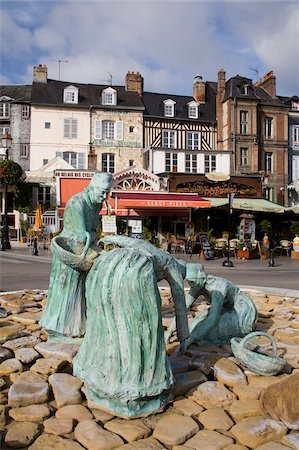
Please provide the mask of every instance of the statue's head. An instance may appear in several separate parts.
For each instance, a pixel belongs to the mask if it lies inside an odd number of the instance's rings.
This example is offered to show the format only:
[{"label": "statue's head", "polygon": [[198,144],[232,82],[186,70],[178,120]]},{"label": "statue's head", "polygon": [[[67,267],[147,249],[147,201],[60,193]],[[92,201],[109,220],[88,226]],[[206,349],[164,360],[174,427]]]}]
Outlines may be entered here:
[{"label": "statue's head", "polygon": [[207,273],[206,273],[203,265],[199,263],[195,264],[196,263],[187,263],[186,268],[186,279],[189,283],[190,285],[194,284],[198,286],[203,286],[207,278]]},{"label": "statue's head", "polygon": [[107,194],[110,190],[112,181],[112,177],[111,173],[105,172],[99,172],[94,174],[87,188],[86,188],[90,198],[93,203],[99,203],[105,200]]}]

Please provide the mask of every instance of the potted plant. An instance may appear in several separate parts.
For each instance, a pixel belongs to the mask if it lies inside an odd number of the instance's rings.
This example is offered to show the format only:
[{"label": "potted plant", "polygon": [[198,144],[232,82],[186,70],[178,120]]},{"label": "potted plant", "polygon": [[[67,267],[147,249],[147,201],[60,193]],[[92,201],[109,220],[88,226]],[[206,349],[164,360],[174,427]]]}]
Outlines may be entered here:
[{"label": "potted plant", "polygon": [[21,220],[20,222],[21,228],[21,232],[22,234],[20,238],[20,242],[25,243],[27,239],[27,234],[30,227],[29,221],[27,220]]}]

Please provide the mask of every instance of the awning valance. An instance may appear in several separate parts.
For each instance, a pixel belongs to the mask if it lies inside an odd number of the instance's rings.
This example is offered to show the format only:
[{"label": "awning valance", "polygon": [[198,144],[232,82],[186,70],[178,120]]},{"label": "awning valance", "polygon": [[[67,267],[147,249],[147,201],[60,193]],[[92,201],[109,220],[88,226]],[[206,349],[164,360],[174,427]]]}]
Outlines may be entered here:
[{"label": "awning valance", "polygon": [[[285,208],[281,205],[275,203],[264,199],[235,198],[233,201],[232,208],[235,209],[243,210],[260,212],[279,213],[285,213]],[[218,207],[223,206],[228,204],[228,198],[218,198],[208,197],[210,198],[204,197],[211,202],[211,207]]]},{"label": "awning valance", "polygon": [[116,199],[122,205],[127,207],[142,208],[188,208],[192,207],[197,208],[210,208],[210,201],[202,198],[196,194],[187,194],[160,192],[135,192],[117,191],[113,191],[110,196]]}]

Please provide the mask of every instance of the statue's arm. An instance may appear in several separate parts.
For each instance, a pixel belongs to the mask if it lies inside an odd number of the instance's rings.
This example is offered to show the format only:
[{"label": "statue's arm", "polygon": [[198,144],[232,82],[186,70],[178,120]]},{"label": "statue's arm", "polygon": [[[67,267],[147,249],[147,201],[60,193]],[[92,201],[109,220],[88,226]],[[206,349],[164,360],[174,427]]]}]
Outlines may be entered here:
[{"label": "statue's arm", "polygon": [[113,244],[117,245],[121,247],[130,247],[135,245],[136,243],[136,239],[125,236],[113,235],[109,236],[105,236],[105,237],[100,239],[99,242],[100,243],[109,244]]}]

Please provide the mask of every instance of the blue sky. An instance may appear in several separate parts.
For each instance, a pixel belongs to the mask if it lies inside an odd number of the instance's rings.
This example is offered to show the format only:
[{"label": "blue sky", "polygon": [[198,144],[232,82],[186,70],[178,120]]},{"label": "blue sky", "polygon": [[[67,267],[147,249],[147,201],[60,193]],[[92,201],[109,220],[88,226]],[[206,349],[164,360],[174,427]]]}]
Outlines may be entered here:
[{"label": "blue sky", "polygon": [[105,84],[111,72],[114,84],[123,84],[127,70],[140,71],[144,78],[145,90],[191,95],[193,79],[197,73],[207,80],[216,82],[218,69],[225,68],[227,78],[239,74],[256,80],[257,74],[253,69],[257,69],[260,78],[272,69],[277,78],[277,91],[279,95],[299,95],[299,2],[284,0],[234,0],[230,1],[146,0],[131,1],[123,0],[62,0],[58,1],[44,0],[0,1],[1,12],[0,33],[0,84],[31,84],[34,64],[46,64],[48,68],[48,78],[59,79],[59,65],[57,59],[70,61],[60,64],[60,79],[72,82]]}]

